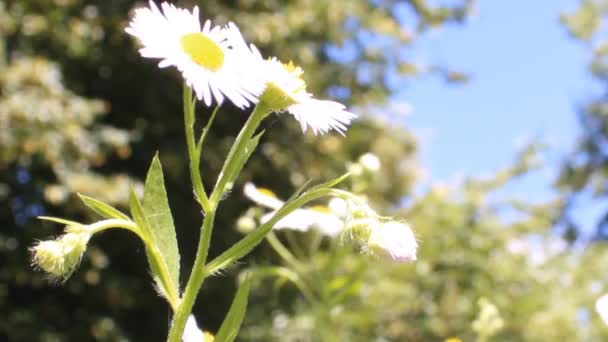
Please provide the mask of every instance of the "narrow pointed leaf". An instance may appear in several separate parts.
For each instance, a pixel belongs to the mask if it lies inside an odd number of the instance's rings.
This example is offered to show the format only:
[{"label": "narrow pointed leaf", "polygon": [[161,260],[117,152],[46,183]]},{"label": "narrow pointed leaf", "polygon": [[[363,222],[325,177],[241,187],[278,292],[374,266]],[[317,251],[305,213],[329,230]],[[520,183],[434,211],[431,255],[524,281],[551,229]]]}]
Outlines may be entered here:
[{"label": "narrow pointed leaf", "polygon": [[311,192],[320,189],[324,189],[331,188],[335,186],[343,181],[347,178],[350,177],[351,173],[349,172],[350,173],[345,173],[345,174],[329,181],[316,185],[307,190],[307,192]]},{"label": "narrow pointed leaf", "polygon": [[131,214],[137,225],[141,230],[145,238],[146,255],[151,269],[153,278],[160,293],[171,302],[174,298],[175,294],[171,290],[173,287],[168,279],[163,275],[169,273],[163,270],[166,269],[166,265],[163,260],[158,260],[162,258],[159,250],[152,237],[151,232],[152,229],[144,213],[143,207],[137,198],[135,192],[131,187],[130,192],[130,202]]},{"label": "narrow pointed leaf", "polygon": [[164,179],[160,162],[156,155],[151,164],[145,183],[144,191],[143,210],[145,216],[149,224],[151,238],[157,246],[171,278],[173,290],[178,293],[180,259],[173,220],[170,209],[164,184]]},{"label": "narrow pointed leaf", "polygon": [[262,131],[249,140],[246,145],[243,155],[238,156],[237,160],[233,167],[228,170],[229,174],[228,176],[228,180],[227,184],[232,184],[238,177],[247,161],[255,150],[258,144],[261,137],[264,133],[263,129]]},{"label": "narrow pointed leaf", "polygon": [[78,222],[60,218],[48,216],[38,216],[37,218],[42,220],[55,222],[57,223],[64,224],[68,226],[82,226],[82,224]]},{"label": "narrow pointed leaf", "polygon": [[109,205],[103,202],[93,198],[80,194],[78,194],[79,197],[87,207],[91,209],[101,216],[105,218],[111,219],[112,218],[128,220],[130,219],[129,217],[120,211]]},{"label": "narrow pointed leaf", "polygon": [[249,275],[241,284],[238,289],[228,313],[218,332],[215,337],[215,341],[220,342],[230,342],[234,341],[239,331],[246,312],[249,292],[251,285],[251,278]]}]

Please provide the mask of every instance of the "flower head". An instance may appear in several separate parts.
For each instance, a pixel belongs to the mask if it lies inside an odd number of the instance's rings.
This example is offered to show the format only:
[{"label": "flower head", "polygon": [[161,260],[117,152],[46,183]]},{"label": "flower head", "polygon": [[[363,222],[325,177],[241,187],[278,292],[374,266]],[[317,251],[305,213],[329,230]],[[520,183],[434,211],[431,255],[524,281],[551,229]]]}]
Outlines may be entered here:
[{"label": "flower head", "polygon": [[299,67],[291,62],[284,64],[276,58],[264,59],[254,45],[250,47],[252,52],[257,58],[257,62],[260,67],[261,77],[266,79],[266,88],[260,97],[260,101],[268,106],[274,111],[287,111],[295,117],[304,132],[310,127],[314,134],[324,134],[334,130],[343,135],[347,127],[356,115],[345,110],[345,106],[337,102],[316,99],[306,91],[306,84],[302,77],[304,71]]},{"label": "flower head", "polygon": [[251,50],[247,48],[242,36],[234,24],[222,28],[213,25],[207,20],[202,27],[199,18],[199,9],[195,6],[192,12],[174,6],[165,2],[161,4],[162,12],[151,0],[148,8],[136,9],[134,17],[125,31],[138,39],[143,46],[139,51],[142,57],[160,59],[159,68],[175,66],[182,74],[188,86],[193,88],[199,100],[203,100],[208,107],[215,101],[219,106],[226,97],[240,108],[247,107],[250,102],[256,102],[264,87],[263,81],[256,79],[249,70],[247,62],[252,61]]},{"label": "flower head", "polygon": [[373,228],[367,242],[367,250],[370,254],[390,259],[399,262],[408,262],[416,260],[416,253],[418,244],[411,228],[406,224],[394,221],[390,221],[378,225]]}]

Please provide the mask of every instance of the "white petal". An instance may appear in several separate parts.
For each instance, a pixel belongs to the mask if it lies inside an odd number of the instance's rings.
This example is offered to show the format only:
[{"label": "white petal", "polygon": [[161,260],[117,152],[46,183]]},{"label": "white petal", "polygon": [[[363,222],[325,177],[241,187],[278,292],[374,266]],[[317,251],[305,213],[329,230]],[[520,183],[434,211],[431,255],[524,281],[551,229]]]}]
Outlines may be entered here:
[{"label": "white petal", "polygon": [[286,108],[298,121],[305,133],[307,127],[311,128],[314,134],[324,134],[332,130],[334,130],[343,135],[347,128],[346,128],[356,116],[356,115],[345,110],[345,106],[337,102],[320,100],[310,98]]},{"label": "white petal", "polygon": [[197,324],[195,317],[192,315],[190,315],[187,320],[183,335],[182,336],[182,342],[200,342],[204,341],[204,333],[200,329]]},{"label": "white petal", "polygon": [[253,184],[253,183],[249,182],[244,185],[243,190],[245,196],[256,203],[271,209],[277,210],[283,206],[284,202],[280,200],[276,197],[262,191],[258,188]]}]

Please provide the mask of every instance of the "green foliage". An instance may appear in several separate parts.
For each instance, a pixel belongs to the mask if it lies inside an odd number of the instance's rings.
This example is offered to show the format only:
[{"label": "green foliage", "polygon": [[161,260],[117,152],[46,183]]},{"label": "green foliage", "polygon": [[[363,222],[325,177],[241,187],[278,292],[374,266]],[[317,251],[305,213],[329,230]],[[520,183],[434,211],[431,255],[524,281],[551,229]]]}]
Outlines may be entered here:
[{"label": "green foliage", "polygon": [[78,195],[85,205],[97,213],[101,216],[105,218],[110,218],[123,219],[127,220],[130,218],[118,210],[107,204],[93,198],[79,194]]},{"label": "green foliage", "polygon": [[[604,89],[601,94],[586,99],[586,103],[581,106],[579,116],[582,133],[578,141],[576,149],[565,162],[557,185],[567,194],[570,203],[574,203],[579,195],[585,193],[591,193],[595,199],[606,196],[608,167],[608,159],[604,152],[608,131],[607,106],[605,90],[608,73],[607,39],[600,29],[604,26],[608,17],[608,2],[601,0],[597,1],[581,1],[579,9],[572,13],[562,16],[563,22],[573,37],[584,42],[592,53],[592,60],[590,64],[590,71]],[[578,222],[571,218],[571,212],[567,209],[562,219],[568,227],[571,238],[576,238],[578,229]],[[606,233],[605,228],[608,221],[608,215],[604,215],[597,224],[596,238],[605,238]]]},{"label": "green foliage", "polygon": [[179,255],[173,222],[167,200],[162,171],[159,160],[155,157],[150,167],[144,191],[144,206],[140,203],[135,192],[131,190],[130,208],[133,218],[142,232],[146,245],[146,252],[152,273],[159,291],[172,305],[176,304],[179,297]]},{"label": "green foliage", "polygon": [[[148,273],[140,259],[145,252],[132,237],[121,232],[106,232],[91,242],[79,269],[63,287],[49,286],[42,274],[23,270],[30,260],[27,248],[34,240],[58,233],[57,226],[37,222],[32,216],[41,214],[86,220],[91,212],[71,195],[79,192],[124,209],[129,205],[129,184],[141,195],[148,160],[160,149],[176,226],[183,227],[180,242],[183,265],[192,260],[201,211],[188,205],[193,196],[183,163],[183,123],[178,119],[181,106],[177,73],[159,73],[154,62],[142,63],[131,40],[123,31],[132,8],[145,3],[132,1],[48,1],[16,0],[0,3],[0,106],[4,111],[0,118],[0,222],[5,227],[0,234],[0,317],[0,338],[11,340],[155,340],[166,331],[165,304],[148,291]],[[371,150],[383,161],[383,177],[367,189],[377,207],[395,208],[401,198],[411,193],[420,172],[414,155],[418,145],[410,132],[373,116],[391,90],[384,76],[394,71],[388,65],[410,65],[418,74],[429,71],[445,74],[444,68],[424,68],[407,59],[404,53],[428,27],[464,19],[470,8],[470,2],[451,1],[454,7],[434,7],[425,1],[384,1],[380,4],[362,0],[344,2],[296,0],[292,1],[198,1],[203,16],[219,23],[234,19],[248,39],[257,44],[266,53],[284,56],[302,65],[310,91],[320,94],[350,87],[344,101],[360,104],[363,117],[349,132],[348,138],[303,136],[294,121],[269,119],[263,128],[273,127],[259,140],[259,145],[240,180],[255,180],[285,193],[309,180],[332,179],[348,171],[346,163]],[[226,151],[245,120],[244,114],[230,108],[218,115],[204,143],[208,148],[200,163],[203,176],[218,174]],[[207,284],[200,299],[206,308],[202,323],[208,330],[216,330],[232,297],[233,276],[242,265],[237,265],[216,282]],[[246,205],[239,202],[218,212],[218,231],[210,257],[214,257],[239,236],[229,229]],[[414,11],[417,23],[401,23],[393,10],[397,5]],[[344,61],[335,59],[329,49],[353,50],[351,59]],[[182,1],[181,6],[191,6],[195,1]],[[258,250],[255,259],[264,255],[264,248]],[[49,112],[50,122],[39,118]],[[199,109],[197,118],[209,114]],[[402,74],[403,82],[413,74]],[[31,177],[23,183],[23,174]]]},{"label": "green foliage", "polygon": [[143,206],[143,211],[150,226],[150,237],[161,253],[167,269],[170,274],[173,289],[170,290],[179,294],[179,273],[180,263],[174,224],[169,205],[165,188],[162,168],[158,156],[155,156],[152,162],[145,182]]},{"label": "green foliage", "polygon": [[241,283],[226,317],[219,329],[215,339],[219,342],[232,342],[236,337],[246,313],[248,297],[251,285],[251,278],[246,277]]}]

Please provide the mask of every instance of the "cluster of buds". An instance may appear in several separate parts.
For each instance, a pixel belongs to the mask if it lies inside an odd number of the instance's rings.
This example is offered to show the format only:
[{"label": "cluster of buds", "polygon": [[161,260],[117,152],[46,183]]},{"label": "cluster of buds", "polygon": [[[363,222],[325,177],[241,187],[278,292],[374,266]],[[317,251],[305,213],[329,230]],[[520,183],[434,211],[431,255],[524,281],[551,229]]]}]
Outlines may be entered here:
[{"label": "cluster of buds", "polygon": [[65,234],[56,240],[41,241],[31,249],[34,264],[54,277],[59,278],[67,279],[78,265],[86,249],[91,234],[81,229],[71,229],[68,227]]}]

